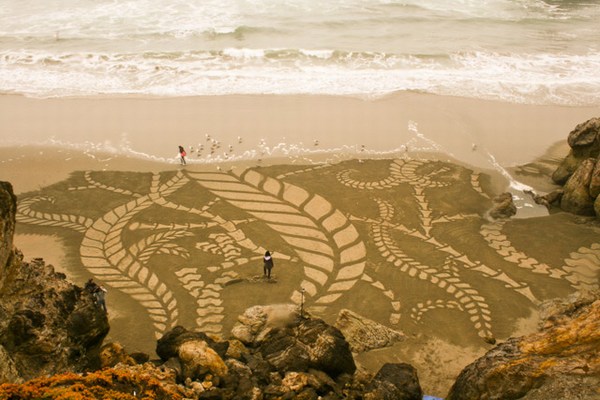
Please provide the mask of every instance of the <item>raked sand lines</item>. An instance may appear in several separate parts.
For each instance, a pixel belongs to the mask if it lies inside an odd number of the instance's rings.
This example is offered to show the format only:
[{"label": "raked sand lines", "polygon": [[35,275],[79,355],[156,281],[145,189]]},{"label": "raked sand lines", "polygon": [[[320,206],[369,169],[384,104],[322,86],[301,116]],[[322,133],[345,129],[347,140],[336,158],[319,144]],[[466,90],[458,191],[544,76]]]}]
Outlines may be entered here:
[{"label": "raked sand lines", "polygon": [[[331,203],[319,195],[311,194],[300,187],[265,176],[253,170],[247,170],[238,174],[190,173],[190,177],[217,196],[264,222],[281,236],[284,241],[290,245],[303,264],[304,278],[301,285],[308,295],[314,298],[313,309],[316,311],[338,299],[341,295],[352,288],[364,271],[366,254],[366,248],[356,229],[344,214],[334,208]],[[295,289],[291,295],[292,302],[300,303],[302,294]]]}]

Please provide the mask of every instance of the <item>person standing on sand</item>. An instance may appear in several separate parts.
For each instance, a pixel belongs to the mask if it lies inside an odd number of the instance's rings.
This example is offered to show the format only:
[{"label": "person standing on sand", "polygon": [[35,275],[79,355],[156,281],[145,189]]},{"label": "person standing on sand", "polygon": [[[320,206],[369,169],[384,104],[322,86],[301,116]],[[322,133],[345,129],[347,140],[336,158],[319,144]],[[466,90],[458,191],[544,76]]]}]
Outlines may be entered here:
[{"label": "person standing on sand", "polygon": [[180,144],[179,148],[179,152],[181,161],[181,165],[186,165],[186,159],[185,161],[186,152],[182,146]]},{"label": "person standing on sand", "polygon": [[263,268],[264,276],[268,276],[267,277],[269,280],[271,276],[271,271],[274,266],[273,258],[272,257],[269,251],[266,251],[266,252],[263,258],[264,264]]}]

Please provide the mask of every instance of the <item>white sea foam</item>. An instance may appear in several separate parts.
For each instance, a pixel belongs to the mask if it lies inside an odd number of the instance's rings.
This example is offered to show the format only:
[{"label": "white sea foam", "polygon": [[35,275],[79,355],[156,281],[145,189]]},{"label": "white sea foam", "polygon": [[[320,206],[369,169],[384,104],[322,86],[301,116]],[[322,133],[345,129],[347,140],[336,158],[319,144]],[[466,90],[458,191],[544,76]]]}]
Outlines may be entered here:
[{"label": "white sea foam", "polygon": [[0,92],[24,94],[37,97],[104,94],[197,95],[280,93],[379,96],[402,89],[523,103],[587,105],[600,105],[600,33],[596,26],[600,15],[600,5],[588,1],[528,0],[450,1],[428,0],[333,0],[205,0],[201,2],[174,0],[167,3],[148,0],[79,1],[51,0],[40,2],[5,0],[0,3]]}]

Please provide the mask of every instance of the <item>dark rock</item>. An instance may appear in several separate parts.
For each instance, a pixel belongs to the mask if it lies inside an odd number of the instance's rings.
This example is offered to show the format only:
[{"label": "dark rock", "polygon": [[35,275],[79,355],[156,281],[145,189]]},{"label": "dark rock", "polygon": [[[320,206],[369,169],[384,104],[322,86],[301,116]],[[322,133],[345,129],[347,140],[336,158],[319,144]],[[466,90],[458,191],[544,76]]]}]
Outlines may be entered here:
[{"label": "dark rock", "polygon": [[252,393],[257,390],[256,386],[252,379],[253,372],[248,366],[237,360],[233,359],[229,359],[225,361],[229,371],[229,375],[224,380],[224,385],[235,390],[236,398],[243,400],[250,399],[252,398]]},{"label": "dark rock", "polygon": [[600,118],[592,118],[592,119],[577,125],[574,130],[569,133],[568,139],[568,143],[571,148],[575,148],[588,147],[596,143],[599,138],[600,132]]},{"label": "dark rock", "polygon": [[512,194],[508,192],[506,192],[499,195],[493,199],[494,206],[490,212],[490,216],[495,219],[509,218],[517,213],[517,209],[514,204]]},{"label": "dark rock", "polygon": [[364,399],[369,400],[381,399],[382,400],[421,400],[423,395],[415,368],[408,364],[402,363],[397,364],[385,363],[369,384],[365,390]]},{"label": "dark rock", "polygon": [[568,142],[571,147],[570,153],[562,162],[553,174],[552,178],[554,182],[561,185],[565,183],[569,178],[578,168],[582,161],[588,158],[597,158],[600,152],[600,118],[593,118],[581,124],[577,125],[573,131],[569,133]]},{"label": "dark rock", "polygon": [[594,200],[590,195],[589,190],[592,174],[595,164],[595,160],[590,158],[582,162],[578,168],[568,180],[564,187],[564,193],[561,200],[561,209],[568,212],[580,215],[594,215]]},{"label": "dark rock", "polygon": [[150,357],[147,353],[139,352],[134,352],[129,354],[134,360],[137,364],[143,364],[149,361]]},{"label": "dark rock", "polygon": [[[580,296],[571,298],[572,304],[567,304],[563,302],[551,303],[544,312],[543,330],[537,333],[519,338],[511,338],[491,350],[481,358],[463,369],[447,396],[447,400],[468,399],[513,399],[528,398],[543,399],[581,398],[572,396],[578,393],[593,393],[597,396],[600,385],[600,301],[597,293],[592,296]],[[560,381],[560,385],[555,384]]]},{"label": "dark rock", "polygon": [[182,326],[177,326],[165,333],[157,342],[156,354],[164,361],[177,356],[179,352],[179,347],[188,341],[193,341],[200,340],[205,342],[223,358],[226,356],[227,350],[230,344],[226,341],[218,342],[214,340],[205,333],[201,332],[190,331]]},{"label": "dark rock", "polygon": [[12,185],[7,182],[0,181],[0,289],[3,285],[4,279],[8,274],[6,269],[7,269],[14,254],[13,247],[13,238],[16,220],[16,197],[13,192]]},{"label": "dark rock", "polygon": [[552,205],[559,204],[564,192],[562,189],[558,189],[544,195],[539,195],[531,190],[525,190],[524,193],[529,194],[532,198],[536,204],[542,205],[549,209],[550,209]]},{"label": "dark rock", "polygon": [[297,345],[297,338],[293,336],[293,331],[286,329],[279,329],[272,332],[260,347],[260,351],[264,357],[274,369],[284,372],[291,371],[303,371],[307,370],[310,364],[310,357],[307,346],[301,345]]},{"label": "dark rock", "polygon": [[302,321],[297,329],[297,336],[300,342],[308,347],[311,367],[315,369],[320,370],[335,378],[339,375],[344,373],[353,374],[356,368],[349,345],[340,331],[336,328],[327,324],[323,320],[317,319],[308,319]]}]

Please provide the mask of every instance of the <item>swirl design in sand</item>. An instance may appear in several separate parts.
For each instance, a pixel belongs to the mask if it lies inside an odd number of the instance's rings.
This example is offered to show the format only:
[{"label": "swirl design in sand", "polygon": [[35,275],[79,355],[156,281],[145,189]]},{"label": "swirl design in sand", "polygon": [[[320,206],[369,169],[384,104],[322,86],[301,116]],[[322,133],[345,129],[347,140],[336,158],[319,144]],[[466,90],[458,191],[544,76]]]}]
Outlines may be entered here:
[{"label": "swirl design in sand", "polygon": [[[81,262],[80,269],[130,298],[137,307],[145,310],[149,325],[157,337],[177,324],[195,323],[195,328],[209,332],[222,332],[231,323],[232,307],[240,309],[262,302],[304,302],[306,308],[317,315],[330,316],[344,307],[392,325],[429,329],[440,321],[455,323],[467,336],[496,337],[512,330],[511,318],[522,316],[539,301],[570,290],[596,288],[600,261],[600,244],[589,240],[543,261],[544,253],[526,254],[523,239],[506,227],[519,222],[489,222],[483,217],[493,197],[485,177],[464,167],[437,161],[407,160],[369,160],[308,167],[284,166],[217,172],[183,170],[154,173],[78,172],[64,182],[20,198],[18,220],[28,230],[59,235],[71,231],[69,247]],[[262,256],[266,250],[275,250],[276,267],[271,282],[262,277]],[[502,307],[507,300],[513,307]]]}]

